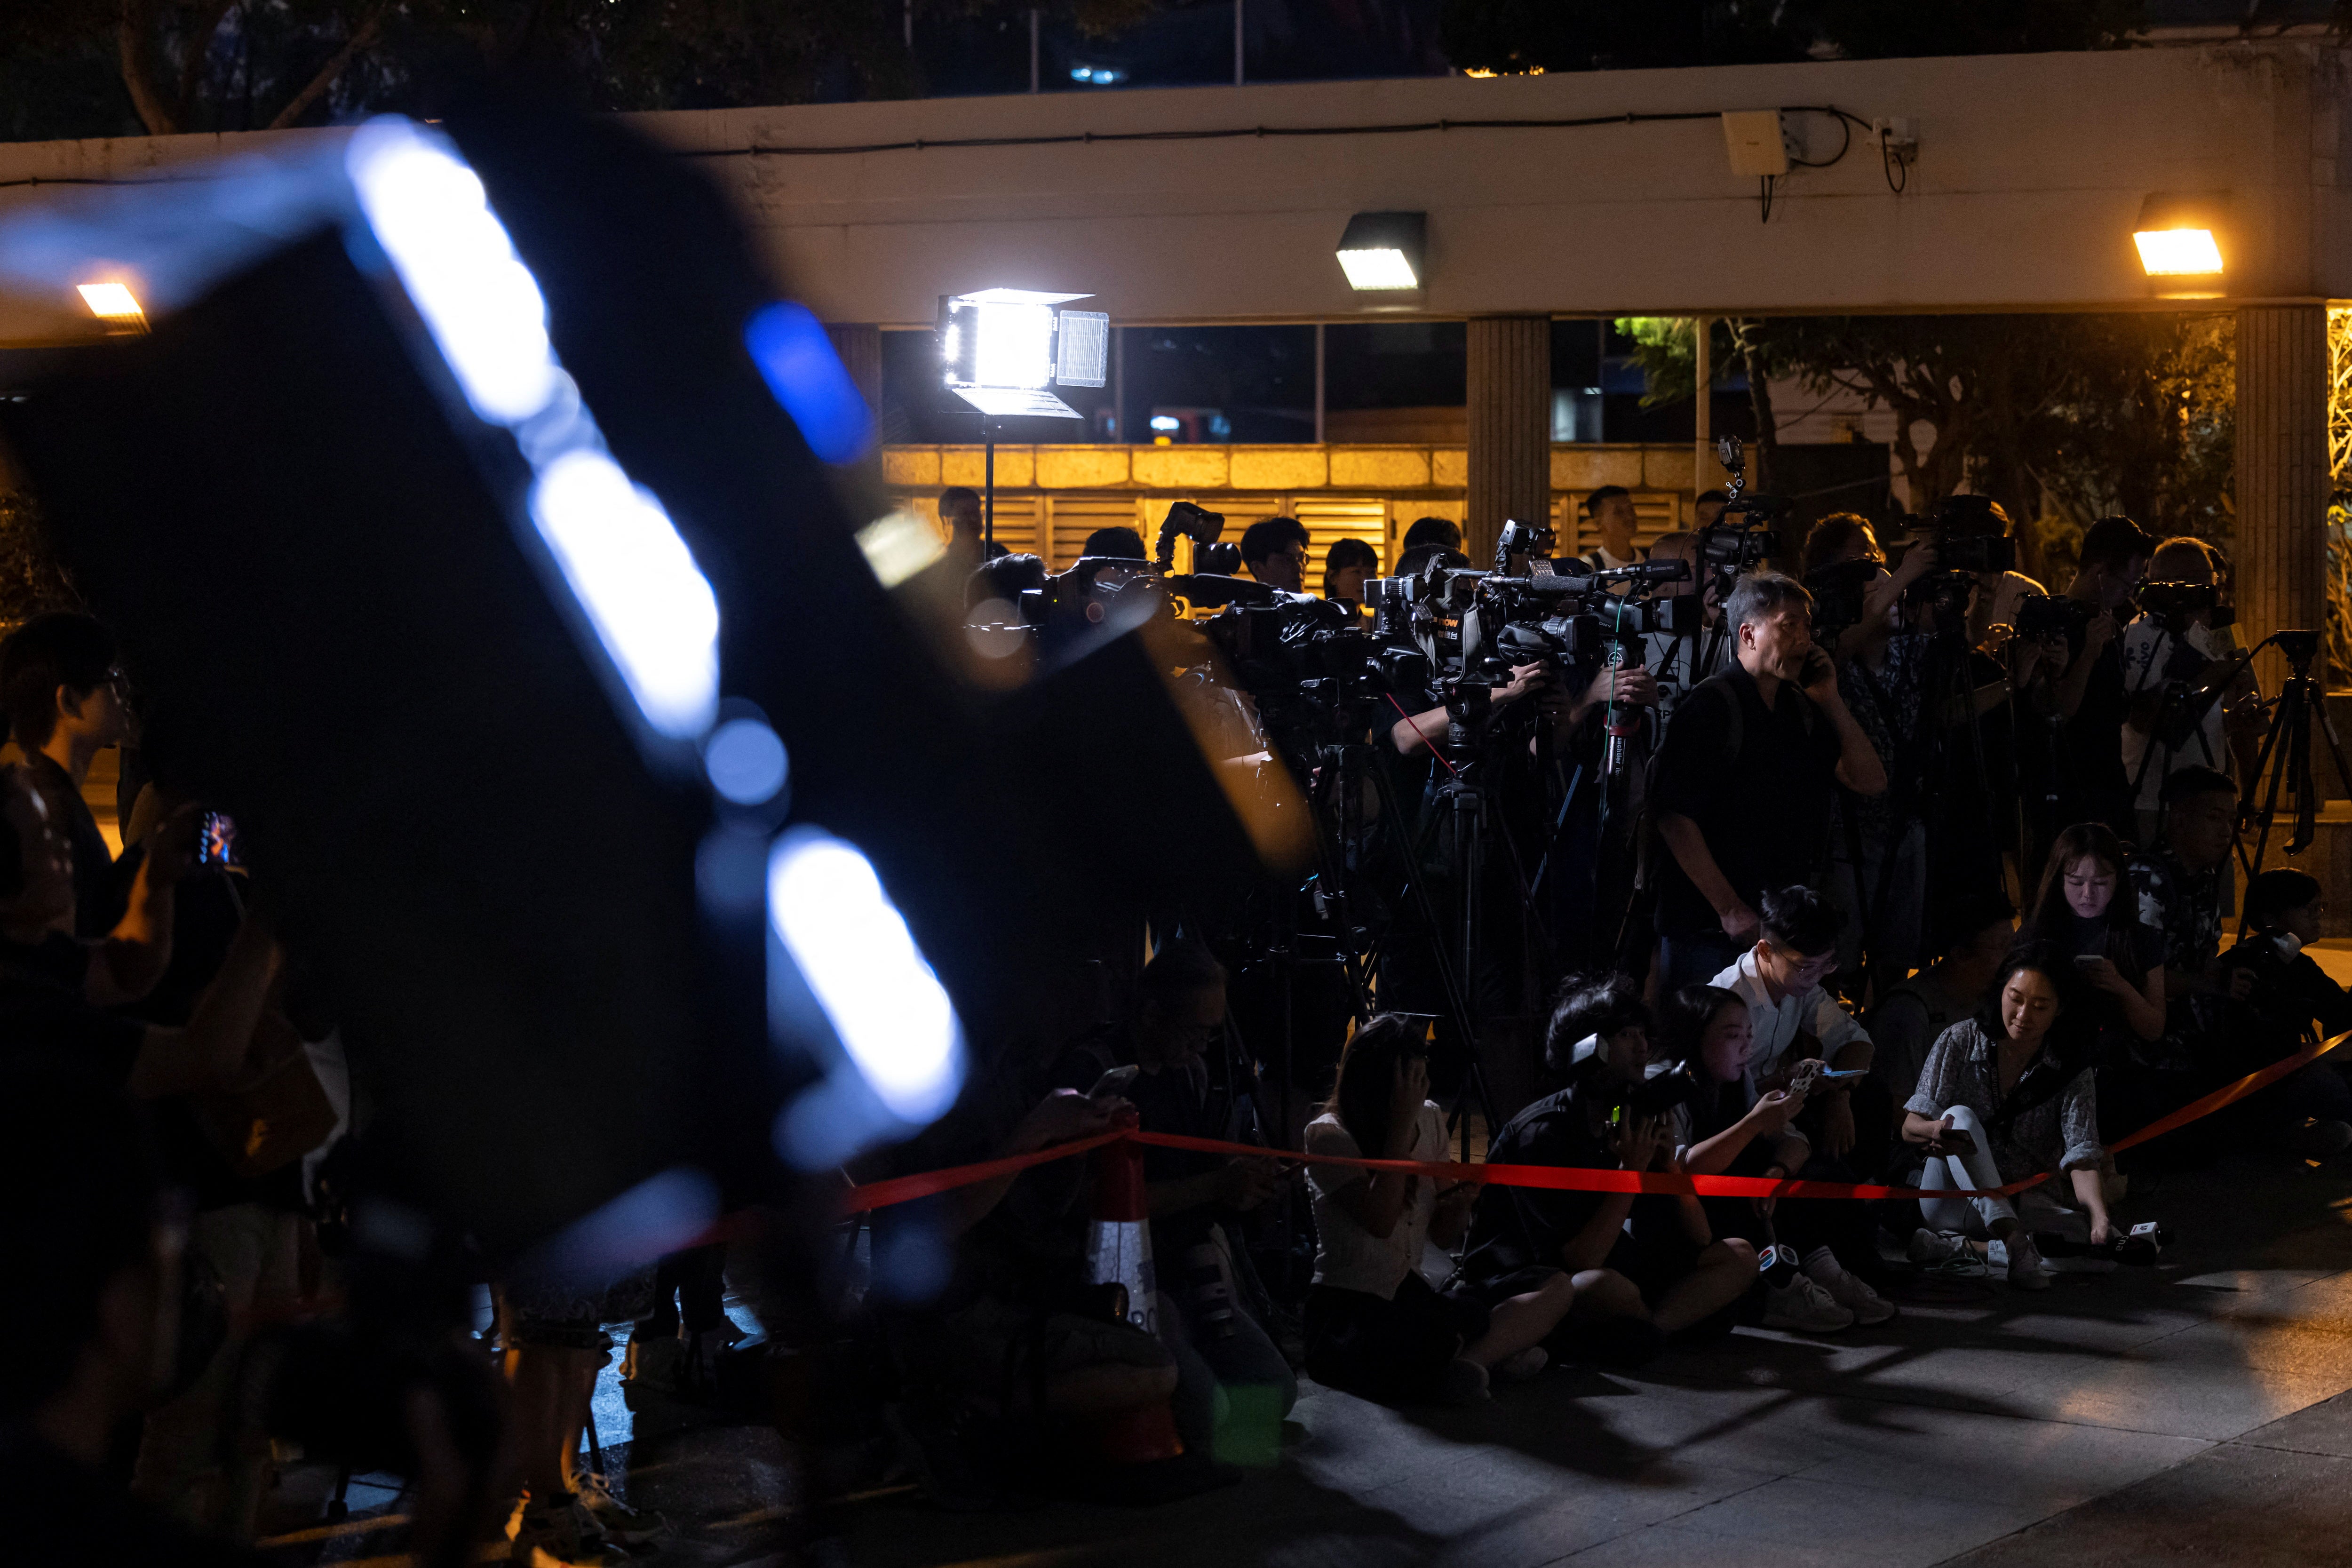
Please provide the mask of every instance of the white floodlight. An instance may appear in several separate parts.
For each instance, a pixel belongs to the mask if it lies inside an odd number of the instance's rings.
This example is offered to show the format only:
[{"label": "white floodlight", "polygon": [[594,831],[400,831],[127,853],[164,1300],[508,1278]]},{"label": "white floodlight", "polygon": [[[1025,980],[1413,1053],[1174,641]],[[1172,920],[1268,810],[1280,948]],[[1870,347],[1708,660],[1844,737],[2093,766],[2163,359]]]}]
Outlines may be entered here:
[{"label": "white floodlight", "polygon": [[2132,235],[2145,272],[2151,278],[2217,282],[2226,268],[2221,244],[2228,221],[2230,202],[2227,193],[2155,193],[2145,199]]},{"label": "white floodlight", "polygon": [[1411,291],[1423,288],[1426,231],[1426,216],[1419,212],[1370,212],[1353,215],[1337,247],[1338,258],[1352,289],[1359,291]]},{"label": "white floodlight", "polygon": [[1084,417],[1045,389],[1057,384],[1099,387],[1106,384],[1109,319],[1105,313],[1070,311],[1057,307],[1089,295],[993,289],[940,299],[939,322],[946,387],[991,419],[1015,416]]}]

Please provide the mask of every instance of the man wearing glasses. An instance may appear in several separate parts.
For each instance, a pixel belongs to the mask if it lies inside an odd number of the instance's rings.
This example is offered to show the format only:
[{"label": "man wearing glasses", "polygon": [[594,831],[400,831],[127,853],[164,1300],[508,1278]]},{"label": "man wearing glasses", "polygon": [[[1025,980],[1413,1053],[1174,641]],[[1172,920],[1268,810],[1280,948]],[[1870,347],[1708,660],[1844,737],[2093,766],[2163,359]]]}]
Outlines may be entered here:
[{"label": "man wearing glasses", "polygon": [[1304,525],[1290,517],[1273,517],[1253,523],[1245,531],[1239,545],[1244,565],[1253,578],[1288,593],[1304,592],[1305,571],[1310,550],[1308,534]]},{"label": "man wearing glasses", "polygon": [[124,889],[118,887],[111,851],[82,794],[97,753],[127,739],[131,710],[113,635],[100,623],[83,613],[52,612],[31,619],[0,642],[0,710],[29,776],[69,842],[77,907],[77,935],[89,939],[106,935],[123,913]]}]

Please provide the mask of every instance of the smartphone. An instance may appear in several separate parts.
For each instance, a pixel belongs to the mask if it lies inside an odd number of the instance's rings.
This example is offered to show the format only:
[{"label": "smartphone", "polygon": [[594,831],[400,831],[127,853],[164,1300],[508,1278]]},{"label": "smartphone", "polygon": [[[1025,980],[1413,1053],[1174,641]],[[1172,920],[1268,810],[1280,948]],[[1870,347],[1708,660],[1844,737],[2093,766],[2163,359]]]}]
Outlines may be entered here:
[{"label": "smartphone", "polygon": [[1825,1069],[1817,1074],[1819,1081],[1831,1083],[1850,1082],[1868,1077],[1868,1069]]},{"label": "smartphone", "polygon": [[1123,1097],[1139,1074],[1139,1067],[1130,1064],[1111,1068],[1100,1077],[1087,1093],[1089,1100]]},{"label": "smartphone", "polygon": [[2105,962],[2103,955],[2094,954],[2077,954],[2071,960],[2075,967],[2086,971]]},{"label": "smartphone", "polygon": [[199,865],[215,865],[233,868],[242,865],[236,848],[236,829],[233,819],[225,814],[211,811],[202,817],[196,843],[196,860]]},{"label": "smartphone", "polygon": [[1962,1129],[1953,1128],[1945,1130],[1940,1135],[1939,1141],[1947,1150],[1966,1153],[1974,1152],[1976,1146],[1972,1134]]}]

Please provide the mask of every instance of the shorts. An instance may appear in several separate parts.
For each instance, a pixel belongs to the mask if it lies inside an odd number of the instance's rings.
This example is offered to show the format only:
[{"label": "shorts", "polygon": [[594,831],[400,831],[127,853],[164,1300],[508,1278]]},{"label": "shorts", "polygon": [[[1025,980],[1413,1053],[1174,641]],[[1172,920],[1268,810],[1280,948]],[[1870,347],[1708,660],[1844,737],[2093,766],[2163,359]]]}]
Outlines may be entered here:
[{"label": "shorts", "polygon": [[1326,1285],[1311,1287],[1304,1310],[1307,1372],[1319,1383],[1378,1401],[1397,1402],[1426,1398],[1435,1392],[1448,1366],[1466,1345],[1486,1335],[1489,1320],[1488,1305],[1476,1294],[1460,1288],[1440,1294],[1420,1274],[1408,1272],[1391,1299]]}]

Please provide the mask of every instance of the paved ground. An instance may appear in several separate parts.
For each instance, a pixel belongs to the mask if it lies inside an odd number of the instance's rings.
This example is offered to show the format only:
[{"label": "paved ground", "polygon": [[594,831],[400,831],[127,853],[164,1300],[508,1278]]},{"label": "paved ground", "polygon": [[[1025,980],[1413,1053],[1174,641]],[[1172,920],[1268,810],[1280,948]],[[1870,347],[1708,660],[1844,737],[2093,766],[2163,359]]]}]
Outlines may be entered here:
[{"label": "paved ground", "polygon": [[1821,1342],[1745,1330],[1715,1352],[1673,1356],[1633,1376],[1561,1370],[1475,1412],[1393,1412],[1325,1390],[1303,1397],[1282,1465],[1237,1487],[1146,1513],[1062,1506],[1024,1514],[947,1518],[903,1493],[861,1505],[853,1535],[856,1562],[878,1565],[971,1563],[1475,1564],[1476,1568],[1821,1565],[2185,1563],[2352,1564],[2352,1206],[2343,1179],[2273,1168],[2179,1179],[2129,1208],[2179,1226],[2184,1239],[2167,1267],[2066,1279],[2041,1297],[1981,1284],[1909,1301],[1895,1322]]}]

